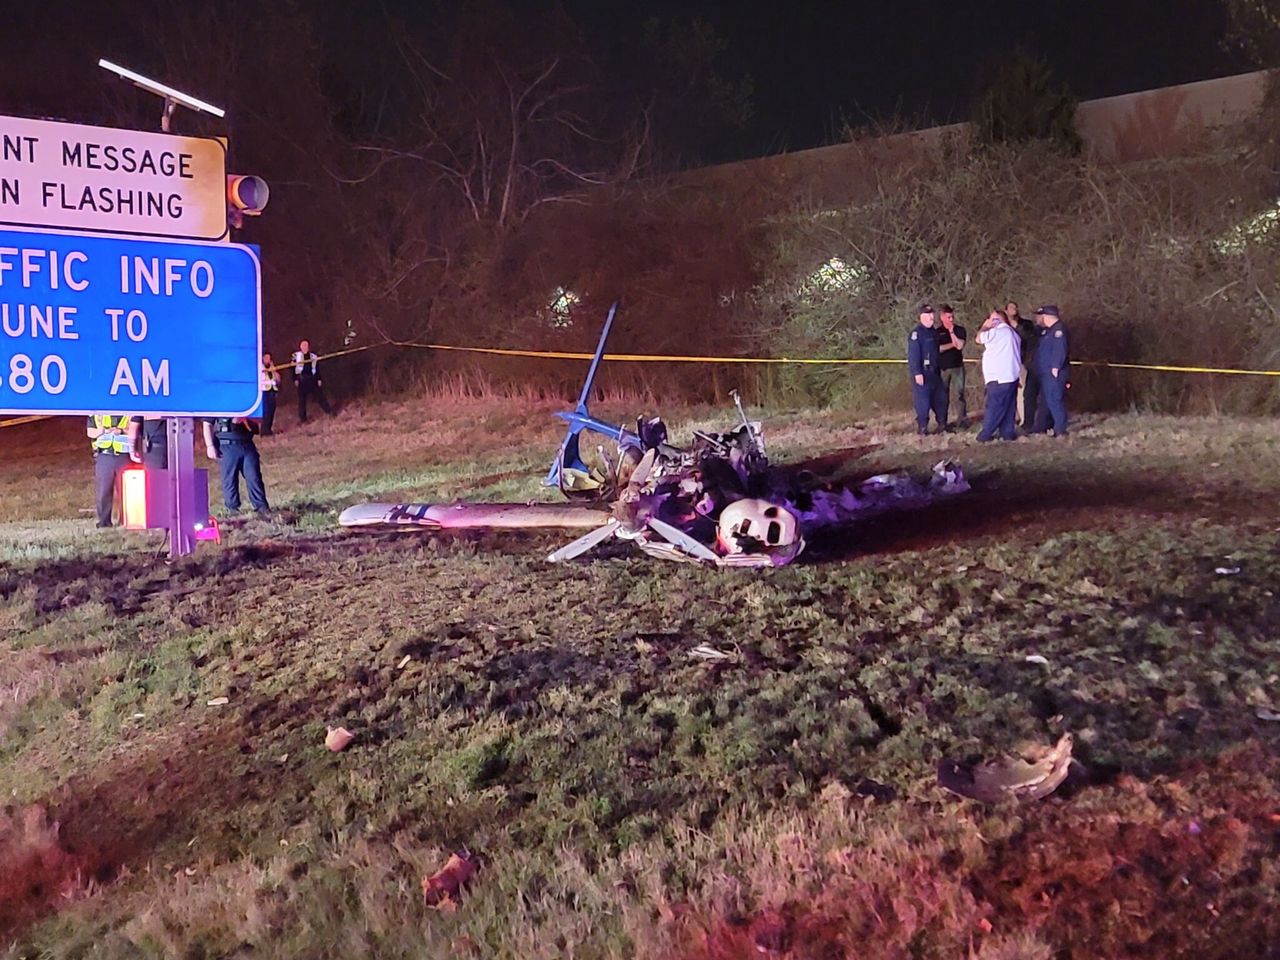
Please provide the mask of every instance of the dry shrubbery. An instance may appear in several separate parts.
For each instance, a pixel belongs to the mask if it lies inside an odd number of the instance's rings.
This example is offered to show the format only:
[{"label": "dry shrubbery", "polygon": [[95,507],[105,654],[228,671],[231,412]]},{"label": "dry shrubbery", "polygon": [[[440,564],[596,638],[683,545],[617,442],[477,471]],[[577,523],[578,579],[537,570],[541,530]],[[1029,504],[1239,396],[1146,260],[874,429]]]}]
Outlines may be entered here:
[{"label": "dry shrubbery", "polygon": [[[949,301],[972,330],[991,307],[1013,297],[1028,313],[1040,302],[1058,303],[1073,334],[1073,355],[1081,360],[1273,369],[1280,361],[1280,226],[1277,222],[1275,119],[1280,113],[1272,107],[1249,128],[1223,132],[1191,157],[1116,167],[1062,154],[1047,146],[970,151],[955,140],[921,150],[917,164],[879,170],[869,197],[841,209],[800,211],[775,224],[775,258],[758,304],[762,320],[771,325],[764,346],[791,354],[898,357],[919,300]],[[1227,380],[1079,370],[1075,377],[1077,402],[1099,407],[1132,406],[1178,410],[1262,410],[1280,406],[1273,383],[1252,377]],[[874,379],[838,371],[789,371],[784,385],[807,399],[835,400]],[[831,257],[848,266],[845,281],[817,291],[804,280]],[[899,388],[899,371],[888,378]]]},{"label": "dry shrubbery", "polygon": [[[750,350],[743,296],[759,281],[757,250],[764,246],[765,226],[758,216],[737,209],[729,199],[669,182],[626,191],[602,191],[591,204],[566,204],[549,208],[515,229],[478,235],[468,263],[450,266],[450,287],[429,299],[429,313],[419,312],[411,295],[386,319],[394,337],[460,344],[577,352],[593,351],[609,304],[621,300],[610,351],[667,354],[743,354]],[[391,388],[422,381],[432,394],[437,382],[509,384],[517,391],[533,389],[561,398],[577,394],[584,363],[388,349],[373,355],[378,379]],[[606,365],[599,382],[602,389],[693,400],[721,396],[740,382],[721,368],[660,364]],[[559,312],[552,308],[558,289],[576,298]]]},{"label": "dry shrubbery", "polygon": [[[1280,108],[1269,105],[1255,122],[1205,141],[1188,156],[1117,167],[1062,153],[1048,144],[980,149],[951,136],[886,158],[882,139],[855,144],[863,160],[838,173],[854,201],[766,216],[791,202],[785,177],[753,183],[746,168],[718,179],[694,177],[596,195],[591,205],[561,205],[514,230],[490,236],[452,296],[433,301],[435,336],[457,342],[562,350],[590,350],[609,302],[621,296],[624,305],[611,347],[620,352],[898,358],[920,300],[950,301],[972,330],[990,307],[1015,298],[1027,313],[1043,301],[1060,304],[1073,335],[1073,355],[1079,360],[1271,369],[1280,364],[1280,229],[1275,198],[1280,176],[1275,131]],[[720,400],[730,386],[745,385],[775,401],[800,404],[902,402],[902,376],[899,367],[808,367],[734,368],[630,365],[606,370],[613,383],[691,399]],[[1273,381],[1102,370],[1081,366],[1074,377],[1077,406],[1195,411],[1266,411],[1280,406]],[[477,366],[499,382],[530,382],[571,395],[581,373],[581,363],[432,355],[427,378]],[[551,295],[559,286],[582,294],[568,324],[548,311]],[[424,356],[401,352],[387,361],[422,377]]]}]

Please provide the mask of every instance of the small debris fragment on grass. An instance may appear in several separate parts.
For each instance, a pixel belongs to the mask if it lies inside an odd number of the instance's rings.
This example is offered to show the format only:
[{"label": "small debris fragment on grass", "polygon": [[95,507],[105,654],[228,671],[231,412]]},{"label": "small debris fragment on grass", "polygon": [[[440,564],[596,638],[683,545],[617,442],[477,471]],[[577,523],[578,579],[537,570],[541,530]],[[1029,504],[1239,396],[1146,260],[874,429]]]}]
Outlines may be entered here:
[{"label": "small debris fragment on grass", "polygon": [[777,909],[766,909],[752,922],[750,930],[751,940],[757,953],[767,956],[780,956],[789,949],[790,938],[787,919]]},{"label": "small debris fragment on grass", "polygon": [[213,698],[207,701],[207,706],[219,706],[229,704],[229,698],[224,696],[220,697]]},{"label": "small debris fragment on grass", "polygon": [[1047,666],[1049,665],[1048,659],[1041,655],[1035,654],[1025,656],[1025,662],[1035,664]]},{"label": "small debris fragment on grass", "polygon": [[477,863],[475,858],[469,851],[465,850],[452,853],[443,867],[435,873],[424,879],[422,884],[424,905],[438,909],[447,910],[456,909],[460,902],[462,893],[469,884],[477,871]]},{"label": "small debris fragment on grass", "polygon": [[328,728],[325,740],[325,747],[330,751],[335,753],[340,752],[346,748],[355,737],[344,727]]},{"label": "small debris fragment on grass", "polygon": [[1079,595],[1090,597],[1100,597],[1105,595],[1105,590],[1086,577],[1075,582],[1071,587],[1072,591]]},{"label": "small debris fragment on grass", "polygon": [[701,644],[690,650],[690,656],[701,659],[710,660],[726,660],[731,659],[731,654],[721,651],[706,644]]},{"label": "small debris fragment on grass", "polygon": [[973,766],[966,766],[945,758],[938,765],[938,783],[943,789],[983,802],[994,803],[1011,798],[1021,800],[1042,799],[1056,790],[1066,778],[1072,762],[1073,736],[1065,732],[1052,748],[1036,745],[1021,751],[1022,756],[1006,758]]},{"label": "small debris fragment on grass", "polygon": [[1230,567],[1219,567],[1215,568],[1215,573],[1219,575],[1228,576],[1233,576],[1239,574],[1241,571],[1241,567],[1237,566],[1232,566]]},{"label": "small debris fragment on grass", "polygon": [[410,663],[412,658],[410,655],[406,654],[397,665],[397,670],[402,670]]},{"label": "small debris fragment on grass", "polygon": [[1255,715],[1258,719],[1266,721],[1273,721],[1280,722],[1280,712],[1269,707],[1260,705],[1255,710]]}]

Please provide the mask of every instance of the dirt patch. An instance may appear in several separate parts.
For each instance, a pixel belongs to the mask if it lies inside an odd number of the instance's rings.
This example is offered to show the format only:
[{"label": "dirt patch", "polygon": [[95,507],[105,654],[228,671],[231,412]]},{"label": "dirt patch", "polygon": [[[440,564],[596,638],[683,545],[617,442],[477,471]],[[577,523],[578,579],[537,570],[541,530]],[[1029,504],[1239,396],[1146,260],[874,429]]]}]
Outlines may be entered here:
[{"label": "dirt patch", "polygon": [[156,738],[145,751],[123,754],[64,784],[54,795],[0,821],[0,935],[13,935],[89,885],[113,881],[125,867],[137,871],[158,850],[192,833],[196,821],[260,798],[262,788],[251,776],[229,775],[226,758],[242,739],[238,723],[179,730],[164,739]]},{"label": "dirt patch", "polygon": [[1116,781],[1114,801],[1101,809],[1087,793],[1070,802],[1045,804],[1042,815],[1029,817],[1027,828],[992,850],[989,864],[974,877],[973,888],[992,905],[995,926],[1035,925],[1058,943],[1069,944],[1062,957],[1137,956],[1273,957],[1280,921],[1265,891],[1274,888],[1280,840],[1280,761],[1255,743],[1185,769],[1180,775],[1144,782],[1123,776]]},{"label": "dirt patch", "polygon": [[[927,835],[914,844],[886,837],[877,824],[887,820],[911,821],[923,811],[893,804],[868,823],[861,844],[821,852],[794,838],[783,867],[797,870],[800,881],[780,870],[777,889],[758,886],[767,873],[722,902],[720,912],[684,900],[659,907],[659,924],[669,931],[681,960],[743,960],[750,958],[896,960],[924,956],[992,956],[1070,960],[1090,958],[1274,958],[1280,921],[1270,900],[1279,869],[1275,866],[1280,845],[1280,761],[1254,743],[1147,782],[1123,778],[1115,784],[1004,811],[984,807],[985,813],[1014,825],[1005,839],[990,844],[978,831],[1006,832],[992,821],[976,820],[960,841]],[[940,823],[939,810],[933,808],[928,818]],[[980,858],[972,870],[963,861]]]}]

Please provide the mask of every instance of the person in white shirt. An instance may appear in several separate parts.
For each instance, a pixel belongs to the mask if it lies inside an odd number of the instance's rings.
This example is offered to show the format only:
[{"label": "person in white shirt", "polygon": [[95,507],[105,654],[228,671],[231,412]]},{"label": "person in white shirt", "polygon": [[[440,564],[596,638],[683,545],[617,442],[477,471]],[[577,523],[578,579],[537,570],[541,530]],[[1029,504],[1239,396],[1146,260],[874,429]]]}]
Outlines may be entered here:
[{"label": "person in white shirt", "polygon": [[272,435],[281,377],[274,364],[270,353],[265,353],[262,358],[262,367],[260,373],[260,384],[262,407],[261,430],[261,436],[266,437]]},{"label": "person in white shirt", "polygon": [[994,308],[975,339],[983,346],[982,369],[986,390],[984,418],[983,425],[977,437],[978,442],[990,442],[998,433],[1006,440],[1016,440],[1015,423],[1017,393],[1021,371],[1021,339],[1003,311]]}]

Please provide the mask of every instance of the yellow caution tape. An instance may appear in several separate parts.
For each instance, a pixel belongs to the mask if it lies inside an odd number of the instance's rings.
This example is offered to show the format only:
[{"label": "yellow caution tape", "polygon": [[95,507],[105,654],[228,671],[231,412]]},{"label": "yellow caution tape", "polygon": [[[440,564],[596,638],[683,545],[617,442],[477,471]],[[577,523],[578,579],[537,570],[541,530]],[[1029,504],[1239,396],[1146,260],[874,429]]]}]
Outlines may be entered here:
[{"label": "yellow caution tape", "polygon": [[[605,353],[602,358],[607,361],[632,362],[680,362],[703,363],[842,365],[861,364],[906,364],[905,360],[871,358],[867,359],[842,358],[836,359],[810,358],[778,358],[624,354]],[[595,354],[582,352],[541,351],[435,344],[408,343],[402,345],[436,350],[551,359],[592,360]]]},{"label": "yellow caution tape", "polygon": [[[315,362],[326,360],[370,349],[374,346],[380,346],[385,344],[376,344],[374,345],[364,345],[345,349],[328,354],[316,355]],[[295,366],[294,360],[276,364],[269,368],[272,372],[277,372],[289,369]]]},{"label": "yellow caution tape", "polygon": [[1103,361],[1071,361],[1071,366],[1091,366],[1121,369],[1147,370],[1161,372],[1237,375],[1264,376],[1280,376],[1280,371],[1272,370],[1196,367],[1148,364],[1137,364]]},{"label": "yellow caution tape", "polygon": [[[680,362],[703,363],[772,364],[821,365],[906,364],[906,359],[878,358],[776,358],[681,355],[617,354],[604,354],[603,360],[622,362]],[[1102,361],[1073,361],[1070,366],[1089,366],[1185,373],[1269,376],[1280,376],[1280,371],[1125,363]],[[594,354],[581,352],[541,351],[437,344],[406,343],[398,345],[438,350],[550,359],[591,360]],[[965,363],[980,364],[980,358],[965,358]]]},{"label": "yellow caution tape", "polygon": [[[831,365],[904,365],[907,360],[886,358],[815,358],[707,356],[701,355],[604,354],[603,360],[615,362],[660,362],[750,364]],[[445,351],[543,359],[592,360],[595,354],[585,352],[525,350],[521,349],[389,341],[385,344],[364,345],[317,356],[317,361],[330,359],[388,345]],[[1092,367],[1178,373],[1280,377],[1280,370],[1265,370],[1128,363],[1104,361],[1072,361],[1071,366]],[[41,414],[0,421],[0,428],[30,423],[50,418]],[[274,365],[271,369],[277,371],[288,369],[295,365],[291,362]],[[965,362],[975,364],[981,361],[976,358],[967,358]]]},{"label": "yellow caution tape", "polygon": [[15,426],[35,422],[50,418],[45,415],[31,415],[0,421],[0,427]]},{"label": "yellow caution tape", "polygon": [[[51,415],[30,415],[0,421],[0,429],[53,418]],[[316,361],[325,360],[370,349],[370,347],[379,345],[364,345],[346,349],[329,354],[317,355]],[[274,371],[286,370],[294,366],[294,362],[290,362],[273,365],[270,369]]]}]

